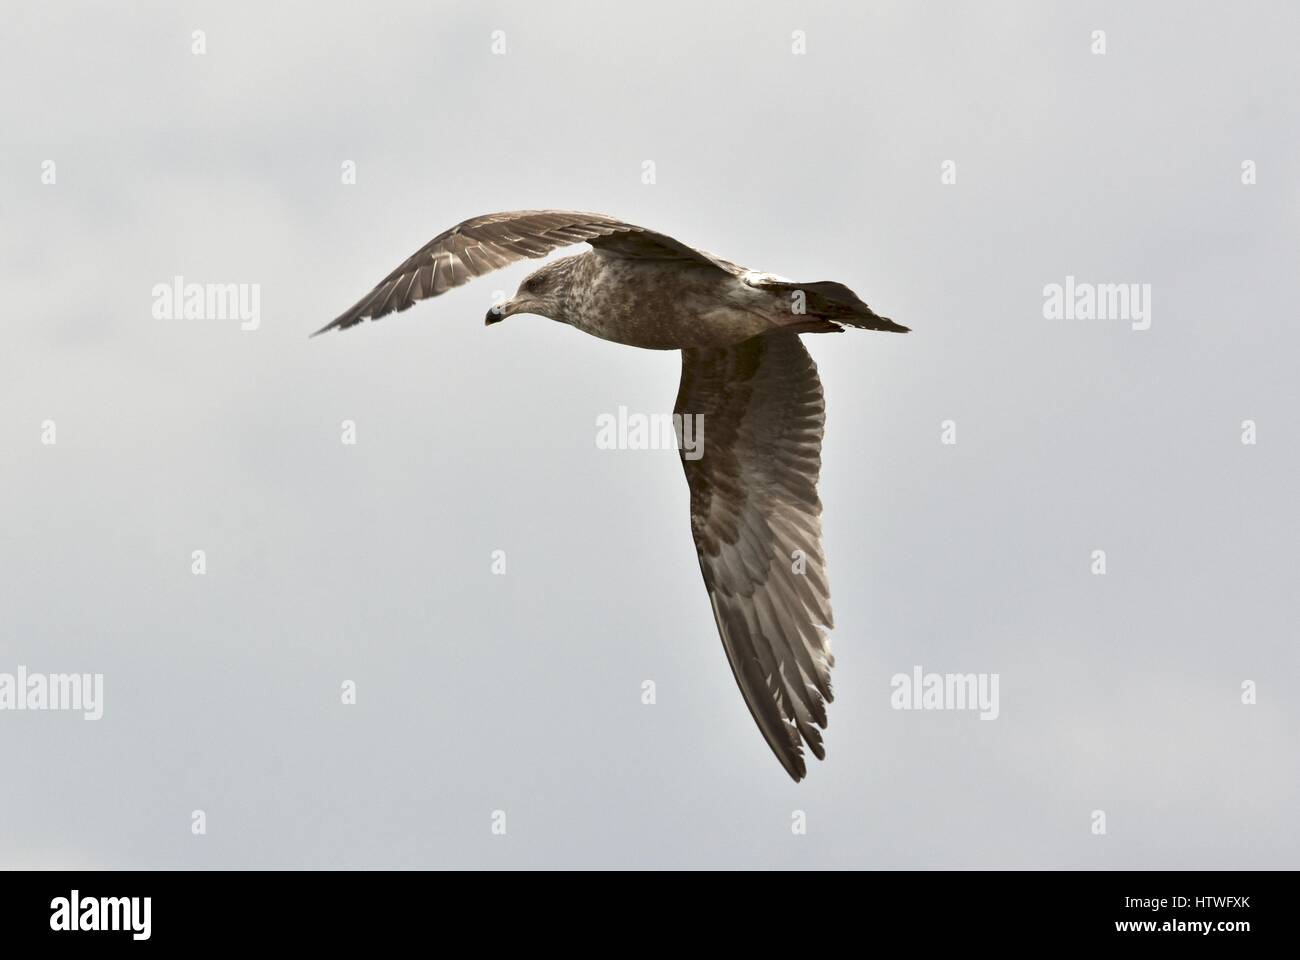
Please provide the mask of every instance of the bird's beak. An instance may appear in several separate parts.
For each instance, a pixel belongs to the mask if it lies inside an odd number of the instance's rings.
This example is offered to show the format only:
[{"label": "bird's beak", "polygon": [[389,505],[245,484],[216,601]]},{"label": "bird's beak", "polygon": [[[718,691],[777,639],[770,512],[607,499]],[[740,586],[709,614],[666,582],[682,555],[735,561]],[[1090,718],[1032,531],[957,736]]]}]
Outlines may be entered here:
[{"label": "bird's beak", "polygon": [[527,311],[527,304],[521,302],[516,298],[511,298],[493,306],[486,314],[485,325],[491,325],[500,321],[511,315]]}]

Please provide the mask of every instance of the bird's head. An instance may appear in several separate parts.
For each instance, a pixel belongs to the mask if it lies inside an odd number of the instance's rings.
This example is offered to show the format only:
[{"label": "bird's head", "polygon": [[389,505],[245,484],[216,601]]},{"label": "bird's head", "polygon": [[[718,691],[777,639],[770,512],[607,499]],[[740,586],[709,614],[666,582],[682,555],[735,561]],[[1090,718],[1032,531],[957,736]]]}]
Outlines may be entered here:
[{"label": "bird's head", "polygon": [[488,311],[485,322],[488,326],[515,314],[535,314],[566,323],[566,306],[570,280],[576,257],[568,257],[550,263],[533,272],[523,280],[514,296],[494,306]]}]

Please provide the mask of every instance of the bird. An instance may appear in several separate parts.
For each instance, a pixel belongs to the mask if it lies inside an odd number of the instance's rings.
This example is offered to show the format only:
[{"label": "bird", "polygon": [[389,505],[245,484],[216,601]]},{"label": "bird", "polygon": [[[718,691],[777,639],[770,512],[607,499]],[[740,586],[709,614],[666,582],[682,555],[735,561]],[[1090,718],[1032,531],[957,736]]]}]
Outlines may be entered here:
[{"label": "bird", "polygon": [[537,314],[614,343],[650,349],[681,351],[682,367],[674,415],[697,417],[705,429],[701,450],[680,454],[689,491],[690,526],[705,587],[728,663],[755,723],[780,764],[796,783],[805,777],[804,744],[820,760],[825,758],[826,705],[832,701],[830,633],[833,623],[821,533],[822,506],[817,492],[825,418],[824,393],[816,367],[800,335],[860,329],[905,333],[910,329],[877,314],[845,285],[831,281],[799,283],[744,268],[662,234],[601,214],[562,210],[526,210],[470,218],[435,237],[400,264],[360,300],[312,336],[376,320],[519,260],[542,258],[560,248],[586,242],[588,250],[548,262],[524,278],[514,296],[492,305],[484,321],[492,326],[516,314]]}]

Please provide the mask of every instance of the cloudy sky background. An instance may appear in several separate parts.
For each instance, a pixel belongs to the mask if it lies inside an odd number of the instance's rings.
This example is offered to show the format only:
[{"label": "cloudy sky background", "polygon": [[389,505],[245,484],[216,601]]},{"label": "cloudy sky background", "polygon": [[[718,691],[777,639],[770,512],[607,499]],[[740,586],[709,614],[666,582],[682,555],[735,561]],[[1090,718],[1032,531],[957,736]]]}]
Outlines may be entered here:
[{"label": "cloudy sky background", "polygon": [[[110,6],[14,2],[0,38],[0,280],[7,304],[0,364],[0,671],[103,672],[105,717],[0,712],[0,866],[207,867],[1296,867],[1299,589],[1297,264],[1300,251],[1299,11],[1290,4],[654,3],[213,3]],[[838,657],[826,759],[795,786],[767,750],[730,676],[699,577],[676,454],[597,450],[594,419],[603,412],[671,410],[679,357],[608,344],[534,316],[483,329],[494,290],[512,291],[533,265],[521,264],[377,324],[306,339],[432,235],[474,214],[532,206],[597,210],[652,227],[742,263],[802,280],[838,279],[915,332],[810,338],[829,404],[822,488]],[[1001,674],[1001,717],[892,711],[888,678],[912,669]],[[1043,319],[1042,287],[1065,279],[1152,284],[1153,325]],[[179,273],[189,281],[261,284],[261,329],[226,320],[154,320],[151,290]],[[1107,550],[1109,574],[1090,575],[1091,550]],[[490,575],[490,552],[507,551],[508,575]],[[207,551],[208,575],[190,574],[192,550]],[[807,811],[808,835],[791,835],[791,811]],[[207,812],[208,835],[190,835],[193,809]],[[357,682],[358,705],[339,704],[342,681]],[[957,421],[958,444],[939,443],[943,419]],[[39,443],[43,420],[57,421],[57,446]],[[1258,445],[1239,442],[1245,418],[1258,422]],[[489,833],[494,809],[508,813],[506,837]],[[1258,705],[1240,704],[1242,681],[1258,683]],[[357,422],[358,444],[339,443],[343,419]],[[642,680],[657,682],[657,705],[640,704]],[[1107,811],[1107,836],[1090,833],[1094,809]],[[1107,54],[1090,54],[1092,30],[1106,30]],[[206,30],[207,55],[190,54],[194,29]],[[794,29],[807,31],[807,55],[790,53]],[[940,184],[942,161],[956,161],[957,184]],[[1245,159],[1258,163],[1258,184],[1241,185]],[[492,31],[505,30],[508,54],[491,54]]]}]

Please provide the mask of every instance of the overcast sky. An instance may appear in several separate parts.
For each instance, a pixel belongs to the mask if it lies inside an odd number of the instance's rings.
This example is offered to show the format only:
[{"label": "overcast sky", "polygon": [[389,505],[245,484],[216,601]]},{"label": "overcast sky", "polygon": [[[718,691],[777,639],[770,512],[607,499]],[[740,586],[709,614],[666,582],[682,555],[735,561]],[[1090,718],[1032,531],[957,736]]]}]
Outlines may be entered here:
[{"label": "overcast sky", "polygon": [[[103,719],[64,712],[0,712],[0,866],[205,867],[647,866],[652,867],[1296,867],[1300,713],[1297,303],[1300,191],[1296,6],[1279,3],[363,3],[43,4],[9,3],[0,45],[0,275],[6,303],[0,364],[0,671],[103,673]],[[822,370],[828,413],[821,487],[837,654],[826,758],[795,786],[768,751],[731,677],[699,576],[676,453],[597,449],[601,413],[672,409],[679,356],[616,346],[531,315],[484,329],[484,310],[532,268],[523,263],[375,324],[307,340],[429,237],[474,214],[536,206],[595,210],[645,225],[749,266],[802,280],[838,279],[914,333],[804,338]],[[913,669],[999,675],[1000,717],[890,709],[890,677]],[[155,317],[153,288],[179,275],[187,282],[258,284],[261,322]],[[1046,319],[1043,289],[1077,282],[1150,284],[1150,329],[1119,319]]]}]

